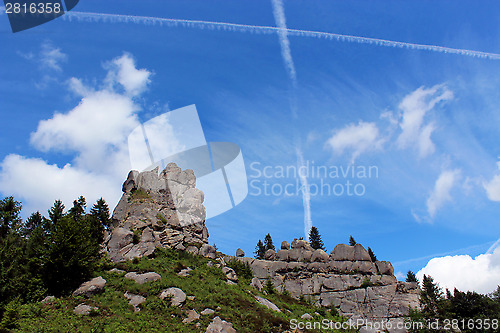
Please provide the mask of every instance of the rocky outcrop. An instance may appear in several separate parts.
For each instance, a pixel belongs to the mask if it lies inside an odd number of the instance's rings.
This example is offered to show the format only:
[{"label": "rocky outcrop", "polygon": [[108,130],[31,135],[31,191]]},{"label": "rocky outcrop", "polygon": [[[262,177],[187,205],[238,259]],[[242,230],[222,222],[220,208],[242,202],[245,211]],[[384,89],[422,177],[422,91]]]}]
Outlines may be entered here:
[{"label": "rocky outcrop", "polygon": [[100,276],[99,276],[81,284],[78,289],[75,290],[72,295],[75,296],[82,296],[89,297],[103,291],[106,285],[107,281]]},{"label": "rocky outcrop", "polygon": [[207,328],[206,333],[236,333],[236,330],[234,329],[232,324],[223,320],[220,317],[216,316]]},{"label": "rocky outcrop", "polygon": [[197,253],[199,248],[208,242],[208,231],[204,223],[206,213],[203,205],[204,193],[196,188],[196,178],[192,170],[182,170],[174,163],[170,163],[160,174],[158,167],[150,171],[139,172],[134,170],[130,172],[122,188],[123,194],[112,215],[113,229],[107,236],[104,243],[104,247],[111,260],[116,262],[138,257],[151,256],[157,247],[169,247],[181,250],[189,249],[191,253]]},{"label": "rocky outcrop", "polygon": [[294,240],[289,247],[288,242],[283,242],[281,248],[274,256],[270,255],[264,257],[272,260],[262,260],[245,257],[226,257],[224,261],[239,260],[249,264],[255,277],[251,285],[260,290],[268,278],[279,292],[286,290],[294,297],[304,296],[315,300],[318,305],[327,306],[335,306],[342,315],[384,320],[408,315],[409,307],[418,308],[419,304],[418,299],[419,289],[417,284],[402,282],[398,282],[394,274],[394,270],[390,262],[384,261],[372,262],[368,253],[360,243],[353,246],[342,244],[337,245],[330,255],[321,250],[313,250],[306,240]]}]

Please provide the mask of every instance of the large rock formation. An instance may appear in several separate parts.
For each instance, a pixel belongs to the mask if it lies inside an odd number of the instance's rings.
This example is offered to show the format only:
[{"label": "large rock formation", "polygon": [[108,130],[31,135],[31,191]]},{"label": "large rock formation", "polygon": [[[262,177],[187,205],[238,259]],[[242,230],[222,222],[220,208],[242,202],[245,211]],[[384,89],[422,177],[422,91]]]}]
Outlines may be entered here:
[{"label": "large rock formation", "polygon": [[238,260],[248,263],[260,284],[264,284],[267,279],[271,279],[274,286],[280,292],[286,289],[293,297],[305,296],[316,300],[317,304],[324,306],[335,306],[341,314],[348,316],[354,316],[376,320],[387,320],[408,315],[409,307],[418,308],[419,289],[417,283],[398,282],[394,274],[394,270],[390,262],[380,261],[372,262],[368,252],[359,244],[352,246],[341,244],[337,245],[330,255],[321,250],[313,250],[305,240],[294,240],[290,248],[285,241],[282,245],[282,249],[277,252],[273,260],[262,260],[244,257],[227,257],[225,261]]},{"label": "large rock formation", "polygon": [[207,243],[209,234],[204,222],[205,218],[204,197],[203,192],[196,188],[196,178],[192,170],[181,170],[175,163],[171,163],[159,174],[158,167],[150,171],[139,172],[134,170],[130,172],[122,188],[124,193],[113,213],[112,219],[114,228],[106,238],[104,245],[112,261],[118,261],[152,255],[157,247],[170,247],[183,250],[190,246],[192,251]]}]

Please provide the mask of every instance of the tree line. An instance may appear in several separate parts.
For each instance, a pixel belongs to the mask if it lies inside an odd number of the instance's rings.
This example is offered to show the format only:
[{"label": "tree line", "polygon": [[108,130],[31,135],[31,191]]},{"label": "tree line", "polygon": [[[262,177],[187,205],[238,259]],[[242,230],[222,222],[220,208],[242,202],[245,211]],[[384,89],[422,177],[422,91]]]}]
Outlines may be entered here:
[{"label": "tree line", "polygon": [[81,196],[73,202],[73,206],[66,212],[64,204],[60,200],[56,200],[54,204],[48,211],[48,218],[37,212],[33,213],[24,222],[20,216],[22,205],[12,197],[7,197],[0,201],[0,318],[3,313],[6,305],[12,301],[24,303],[38,301],[48,295],[60,296],[68,294],[89,278],[96,269],[101,256],[101,244],[104,239],[105,230],[110,227],[110,217],[109,208],[104,199],[99,199],[86,214],[87,203],[85,197]]}]

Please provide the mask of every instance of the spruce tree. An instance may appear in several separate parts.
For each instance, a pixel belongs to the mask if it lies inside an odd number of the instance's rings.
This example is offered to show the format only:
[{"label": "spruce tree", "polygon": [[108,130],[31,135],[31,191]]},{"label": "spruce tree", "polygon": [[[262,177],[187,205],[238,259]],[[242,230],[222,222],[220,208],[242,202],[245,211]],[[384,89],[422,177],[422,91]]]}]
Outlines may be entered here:
[{"label": "spruce tree", "polygon": [[422,309],[422,313],[429,316],[434,316],[438,315],[440,309],[440,305],[442,300],[443,293],[440,287],[434,281],[431,276],[423,275],[422,289],[420,292],[420,304]]},{"label": "spruce tree", "polygon": [[260,240],[259,240],[256,246],[255,252],[255,258],[258,259],[263,259],[266,250],[264,245],[262,241]]},{"label": "spruce tree", "polygon": [[15,229],[19,226],[22,220],[19,215],[21,211],[22,206],[20,202],[13,200],[15,199],[11,196],[7,197],[0,201],[0,238],[5,237],[10,230]]},{"label": "spruce tree", "polygon": [[417,279],[415,274],[410,270],[407,273],[406,282],[417,282],[418,284],[418,279]]},{"label": "spruce tree", "polygon": [[61,200],[56,200],[53,206],[48,210],[49,218],[54,226],[56,224],[60,221],[59,220],[64,216],[64,211],[65,207]]},{"label": "spruce tree", "polygon": [[69,210],[69,214],[70,214],[76,222],[80,221],[83,216],[84,216],[86,207],[86,201],[84,197],[80,196],[78,199],[73,201],[73,207]]},{"label": "spruce tree", "polygon": [[90,211],[90,214],[99,220],[100,223],[104,228],[108,229],[111,221],[109,207],[103,198],[100,198],[93,206]]},{"label": "spruce tree", "polygon": [[357,244],[352,235],[351,234],[349,241],[349,245],[352,246],[356,245]]},{"label": "spruce tree", "polygon": [[274,247],[273,242],[270,234],[269,233],[265,236],[264,243],[265,251],[270,250],[275,250],[275,245]]},{"label": "spruce tree", "polygon": [[370,247],[368,247],[368,253],[370,256],[372,262],[376,262],[377,260],[377,259],[376,255],[375,255]]},{"label": "spruce tree", "polygon": [[325,251],[325,247],[318,230],[315,226],[311,227],[309,234],[309,239],[311,247],[316,250],[316,249],[320,249],[324,251]]}]

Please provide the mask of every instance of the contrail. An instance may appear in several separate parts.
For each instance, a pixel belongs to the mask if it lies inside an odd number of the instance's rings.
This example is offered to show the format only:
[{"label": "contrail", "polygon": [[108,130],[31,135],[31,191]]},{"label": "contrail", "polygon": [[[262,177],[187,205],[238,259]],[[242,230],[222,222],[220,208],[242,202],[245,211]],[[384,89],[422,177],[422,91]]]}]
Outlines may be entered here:
[{"label": "contrail", "polygon": [[[300,140],[300,135],[296,123],[298,119],[297,104],[295,99],[297,86],[297,80],[295,67],[291,53],[290,44],[288,37],[288,30],[286,24],[286,19],[284,11],[284,6],[282,0],[272,0],[273,13],[278,30],[279,41],[284,65],[292,85],[292,91],[289,102],[292,115],[292,120],[294,124],[294,137],[297,160],[298,169],[303,171],[304,163]],[[298,175],[302,189],[302,197],[304,213],[304,233],[307,240],[309,240],[309,232],[312,226],[310,202],[310,192],[307,177],[300,171]]]},{"label": "contrail", "polygon": [[285,31],[288,36],[311,37],[321,39],[334,40],[342,42],[347,42],[397,48],[404,48],[414,50],[421,50],[452,54],[497,60],[500,60],[500,54],[464,49],[455,48],[433,45],[403,42],[383,39],[315,31],[275,27],[271,26],[264,26],[197,20],[189,20],[127,15],[69,11],[61,18],[71,21],[73,18],[79,21],[96,22],[125,23],[130,23],[150,25],[180,26],[190,28],[214,30],[271,34],[276,33],[281,34]]}]

